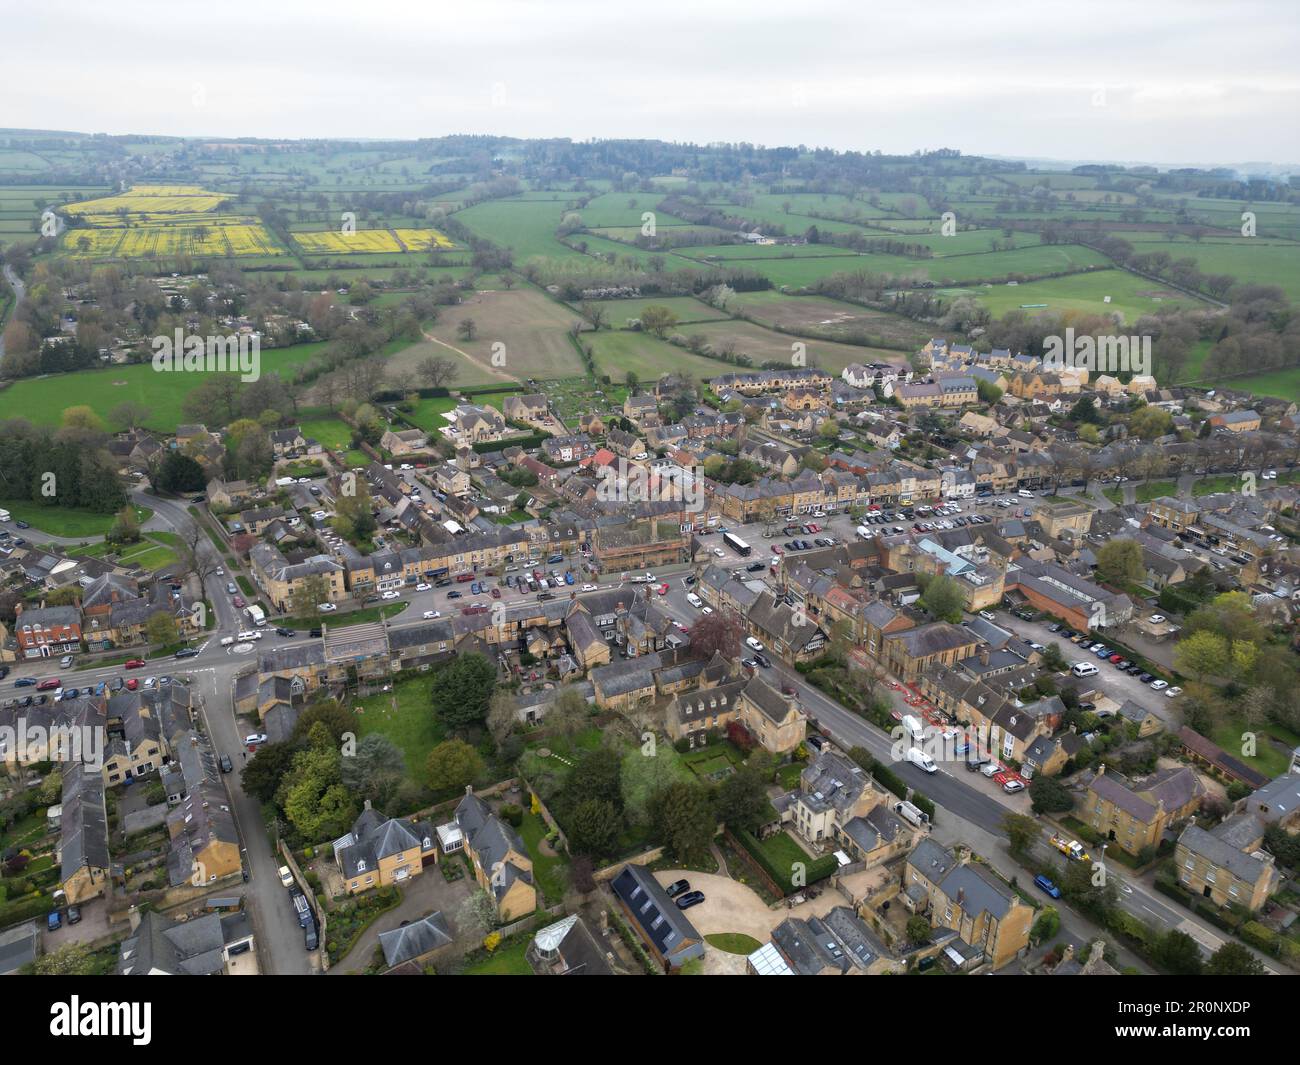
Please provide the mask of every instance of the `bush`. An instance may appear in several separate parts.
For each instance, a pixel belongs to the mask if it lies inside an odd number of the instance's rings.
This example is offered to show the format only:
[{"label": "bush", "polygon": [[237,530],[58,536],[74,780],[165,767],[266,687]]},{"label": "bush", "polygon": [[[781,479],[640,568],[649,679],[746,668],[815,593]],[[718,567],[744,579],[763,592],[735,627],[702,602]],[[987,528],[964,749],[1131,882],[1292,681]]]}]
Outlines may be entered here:
[{"label": "bush", "polygon": [[501,806],[499,812],[499,816],[513,827],[518,828],[522,823],[524,813],[521,807],[515,804],[508,803]]}]

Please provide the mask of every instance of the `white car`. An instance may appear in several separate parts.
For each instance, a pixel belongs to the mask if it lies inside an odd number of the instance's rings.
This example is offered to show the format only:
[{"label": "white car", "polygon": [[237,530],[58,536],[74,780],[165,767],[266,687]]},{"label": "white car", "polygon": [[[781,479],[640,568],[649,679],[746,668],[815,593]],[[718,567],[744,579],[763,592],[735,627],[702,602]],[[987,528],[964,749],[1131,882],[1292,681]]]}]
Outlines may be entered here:
[{"label": "white car", "polygon": [[1160,624],[1166,622],[1166,617],[1158,614],[1154,614],[1149,617],[1148,622],[1151,624]]},{"label": "white car", "polygon": [[687,594],[686,598],[688,603],[693,607],[700,610],[703,606],[703,602],[698,595],[693,592]]},{"label": "white car", "polygon": [[278,871],[282,885],[286,887],[291,887],[295,881],[292,873],[288,866],[281,866]]},{"label": "white car", "polygon": [[430,584],[423,582],[416,584],[415,589],[417,591],[429,591],[433,588]]},{"label": "white car", "polygon": [[337,605],[329,602],[317,604],[317,606],[319,611],[325,613],[337,611]]},{"label": "white car", "polygon": [[441,617],[442,616],[440,611],[432,610],[423,612],[423,619],[428,620],[433,620]]},{"label": "white car", "polygon": [[220,576],[224,576],[225,572],[223,567],[218,567],[215,571],[215,575]]},{"label": "white car", "polygon": [[745,642],[752,650],[759,652],[764,651],[764,646],[760,641],[753,637],[746,637]]},{"label": "white car", "polygon": [[413,470],[413,466],[408,463],[404,463],[400,465],[400,470],[404,471],[408,471]]},{"label": "white car", "polygon": [[143,688],[147,690],[155,688],[157,682],[155,677],[150,676],[145,679],[143,683]]},{"label": "white car", "polygon": [[1161,691],[1167,688],[1168,686],[1167,682],[1163,680],[1158,679],[1150,682],[1151,689],[1155,691]]},{"label": "white car", "polygon": [[391,600],[398,599],[400,596],[397,591],[387,591],[382,593],[381,598],[384,600]]},{"label": "white car", "polygon": [[713,608],[707,605],[706,605],[701,608],[701,613],[705,615],[709,615],[713,613]]},{"label": "white car", "polygon": [[260,632],[249,630],[239,632],[237,638],[239,642],[248,642],[261,639],[262,635]]},{"label": "white car", "polygon": [[593,592],[598,590],[598,586],[590,583],[582,584],[582,592]]},{"label": "white car", "polygon": [[979,611],[979,616],[985,620],[990,622],[995,621],[995,616],[993,612],[986,610]]},{"label": "white car", "polygon": [[720,548],[713,548],[713,553],[716,557],[721,558],[725,558],[725,552]]},{"label": "white car", "polygon": [[261,744],[267,742],[267,735],[263,733],[253,733],[246,736],[244,742],[246,746],[252,746]]},{"label": "white car", "polygon": [[1164,693],[1166,697],[1172,698],[1182,694],[1183,689],[1178,686],[1171,686],[1166,689]]},{"label": "white car", "polygon": [[937,773],[937,767],[931,757],[919,748],[913,747],[908,749],[906,759],[908,762],[917,766],[927,773]]}]

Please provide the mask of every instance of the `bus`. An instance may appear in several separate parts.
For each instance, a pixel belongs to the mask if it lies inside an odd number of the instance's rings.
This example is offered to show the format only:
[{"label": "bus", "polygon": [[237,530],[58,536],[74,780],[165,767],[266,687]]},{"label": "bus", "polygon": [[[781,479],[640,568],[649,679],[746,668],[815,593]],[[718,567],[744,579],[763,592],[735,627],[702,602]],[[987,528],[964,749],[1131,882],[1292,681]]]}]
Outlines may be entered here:
[{"label": "bus", "polygon": [[722,538],[725,544],[742,557],[748,557],[751,553],[751,549],[749,545],[738,537],[731,533],[727,532],[722,534]]}]

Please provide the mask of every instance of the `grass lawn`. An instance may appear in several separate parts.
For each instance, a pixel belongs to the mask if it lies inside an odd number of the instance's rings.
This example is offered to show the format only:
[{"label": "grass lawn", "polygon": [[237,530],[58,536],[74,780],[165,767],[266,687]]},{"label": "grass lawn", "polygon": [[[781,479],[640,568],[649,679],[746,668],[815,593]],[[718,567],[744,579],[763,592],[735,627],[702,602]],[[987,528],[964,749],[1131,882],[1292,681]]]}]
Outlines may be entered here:
[{"label": "grass lawn", "polygon": [[423,784],[425,764],[429,751],[444,738],[442,727],[433,714],[431,703],[431,678],[426,675],[397,683],[391,692],[375,694],[351,703],[358,712],[360,737],[379,732],[386,736],[404,753],[407,777]]},{"label": "grass lawn", "polygon": [[119,556],[118,561],[121,565],[135,566],[151,571],[157,571],[177,561],[177,553],[161,538],[170,534],[159,534],[147,533],[140,543],[126,547]]},{"label": "grass lawn", "polygon": [[743,933],[714,933],[705,936],[707,942],[718,949],[731,954],[748,955],[759,949],[762,945],[759,941]]},{"label": "grass lawn", "polygon": [[[1216,727],[1210,737],[1222,749],[1272,779],[1287,771],[1290,761],[1288,750],[1300,746],[1300,736],[1274,724],[1251,728],[1238,719],[1231,719]],[[1248,757],[1242,753],[1244,733],[1255,733],[1256,754]],[[1283,750],[1269,741],[1270,735],[1283,743],[1287,750]]]},{"label": "grass lawn", "polygon": [[351,426],[336,416],[303,420],[299,424],[304,437],[317,440],[324,447],[331,450],[348,450],[351,446]]},{"label": "grass lawn", "polygon": [[[110,530],[115,520],[115,514],[103,514],[81,508],[53,506],[44,506],[29,500],[0,501],[0,509],[8,509],[14,519],[27,522],[34,528],[50,535],[71,538],[97,536],[103,536]],[[152,516],[152,509],[136,506],[135,511],[137,520],[142,523]]]},{"label": "grass lawn", "polygon": [[1138,503],[1146,503],[1158,498],[1177,495],[1177,485],[1175,481],[1166,480],[1151,482],[1147,482],[1137,485],[1135,498]]},{"label": "grass lawn", "polygon": [[547,903],[562,899],[568,880],[566,873],[568,863],[562,852],[555,855],[544,855],[541,844],[549,829],[542,817],[526,810],[519,831],[533,860],[533,871],[536,885],[540,887]]},{"label": "grass lawn", "polygon": [[517,940],[499,949],[493,954],[475,963],[464,970],[462,975],[534,975],[525,955],[531,940],[529,936],[520,936]]},{"label": "grass lawn", "polygon": [[1233,492],[1241,489],[1242,481],[1240,477],[1232,475],[1220,475],[1201,478],[1194,483],[1191,494],[1196,497],[1222,492]]}]

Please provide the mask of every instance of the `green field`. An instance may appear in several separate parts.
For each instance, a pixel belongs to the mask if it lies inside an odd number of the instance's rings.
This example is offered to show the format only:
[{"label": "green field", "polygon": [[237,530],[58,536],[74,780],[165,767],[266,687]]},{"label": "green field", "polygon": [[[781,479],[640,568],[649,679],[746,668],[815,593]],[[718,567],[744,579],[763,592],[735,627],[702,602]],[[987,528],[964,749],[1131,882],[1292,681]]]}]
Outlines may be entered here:
[{"label": "green field", "polygon": [[565,213],[563,203],[509,199],[481,203],[457,213],[454,217],[476,233],[504,248],[512,248],[516,265],[538,257],[565,259],[582,258],[581,254],[568,248],[557,240],[554,234]]},{"label": "green field", "polygon": [[1140,316],[1171,305],[1180,306],[1195,302],[1191,298],[1121,270],[1105,270],[1014,285],[997,285],[941,290],[941,294],[953,298],[964,295],[974,297],[995,316],[1024,307],[1029,315],[1075,311],[1092,314],[1119,313],[1125,322],[1131,324]]},{"label": "green field", "polygon": [[[683,331],[690,335],[700,335],[706,338],[715,351],[723,350],[725,345],[731,344],[735,353],[748,355],[756,367],[767,361],[791,362],[797,351],[802,352],[808,364],[839,374],[846,365],[877,359],[900,358],[898,351],[848,345],[825,340],[805,339],[776,332],[747,321],[733,320],[717,323],[701,323]],[[715,374],[733,371],[736,367],[720,363]]]},{"label": "green field", "polygon": [[[115,515],[98,513],[80,508],[44,506],[28,500],[0,500],[0,509],[9,510],[14,520],[26,521],[34,528],[52,536],[68,538],[97,537],[105,535],[111,528],[115,520]],[[154,511],[137,505],[134,509],[139,523],[147,521]]]},{"label": "green field", "polygon": [[[63,409],[85,403],[104,419],[114,407],[126,401],[144,404],[151,412],[148,428],[158,431],[171,431],[184,421],[182,406],[188,393],[208,376],[207,372],[159,372],[148,362],[16,380],[0,393],[0,418],[24,418],[36,424],[59,425]],[[261,351],[262,373],[285,372],[307,363],[324,350],[325,343],[312,343]]]},{"label": "green field", "polygon": [[639,318],[646,307],[653,306],[667,307],[677,316],[679,323],[709,321],[727,319],[728,313],[688,296],[651,298],[604,300],[594,304],[605,312],[607,328],[623,328],[627,320]]},{"label": "green field", "polygon": [[582,342],[593,346],[598,373],[609,376],[614,383],[625,381],[628,370],[634,372],[641,381],[656,381],[662,374],[676,372],[698,379],[706,379],[737,369],[722,362],[694,355],[645,333],[625,331],[583,333]]},{"label": "green field", "polygon": [[304,436],[316,440],[329,450],[342,451],[351,448],[351,427],[341,419],[336,417],[306,419],[299,421],[299,427]]}]

